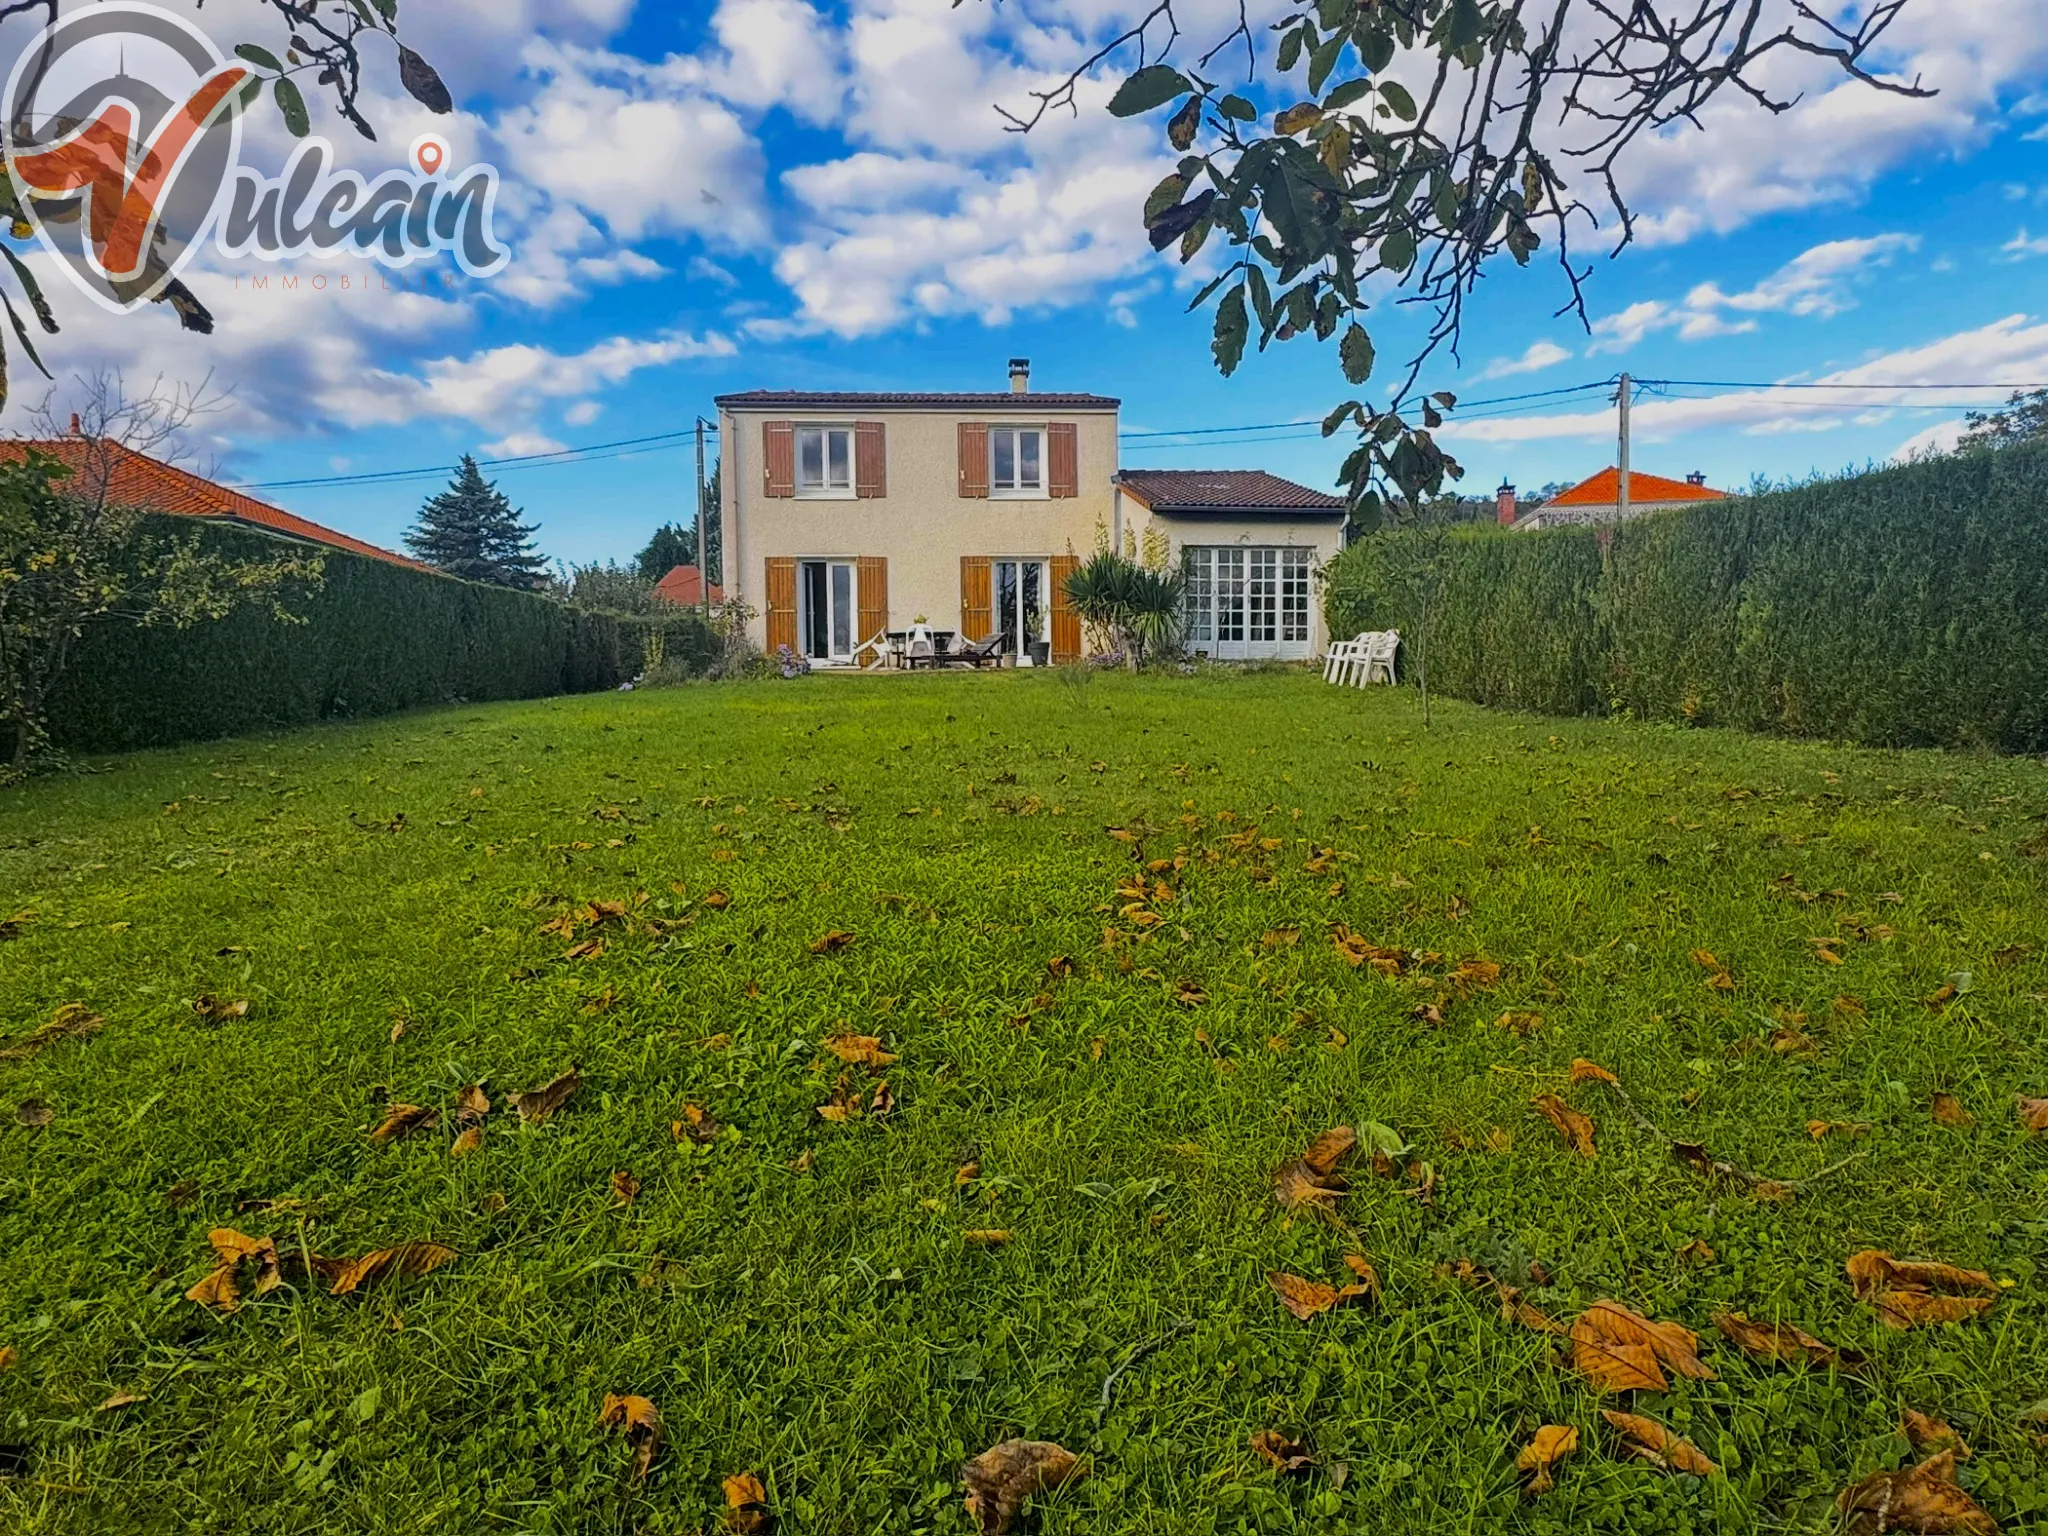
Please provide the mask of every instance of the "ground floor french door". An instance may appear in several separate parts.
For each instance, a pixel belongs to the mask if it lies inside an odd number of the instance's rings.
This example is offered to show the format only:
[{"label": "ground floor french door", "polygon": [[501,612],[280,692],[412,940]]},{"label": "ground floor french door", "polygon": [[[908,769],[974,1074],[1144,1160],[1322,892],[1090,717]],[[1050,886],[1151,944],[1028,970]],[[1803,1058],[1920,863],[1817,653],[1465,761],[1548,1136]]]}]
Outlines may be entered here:
[{"label": "ground floor french door", "polygon": [[816,662],[848,662],[861,637],[856,634],[858,590],[855,564],[850,561],[806,560],[798,563],[798,630],[803,654]]},{"label": "ground floor french door", "polygon": [[1299,546],[1194,546],[1186,548],[1188,649],[1218,660],[1305,659],[1310,655],[1312,551]]},{"label": "ground floor french door", "polygon": [[1034,645],[1049,646],[1049,590],[1046,561],[996,559],[991,562],[993,620],[1002,637],[1001,654],[1020,665],[1031,665]]}]

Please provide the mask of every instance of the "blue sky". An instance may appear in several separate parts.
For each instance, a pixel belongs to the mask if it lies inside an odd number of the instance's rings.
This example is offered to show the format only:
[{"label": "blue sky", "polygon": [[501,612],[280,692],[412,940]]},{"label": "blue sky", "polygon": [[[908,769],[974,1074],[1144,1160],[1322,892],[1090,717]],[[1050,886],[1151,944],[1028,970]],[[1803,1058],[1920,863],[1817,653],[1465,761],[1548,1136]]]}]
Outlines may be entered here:
[{"label": "blue sky", "polygon": [[[1185,314],[1191,275],[1146,248],[1136,208],[1168,159],[1156,121],[1118,122],[1101,110],[1116,71],[1084,88],[1079,116],[1019,138],[994,116],[1132,10],[1108,0],[837,0],[741,0],[662,6],[612,0],[414,0],[405,19],[456,93],[458,116],[436,121],[462,159],[490,159],[507,178],[499,228],[516,252],[505,274],[438,293],[258,296],[237,281],[251,272],[209,252],[189,278],[220,318],[213,339],[182,337],[161,311],[117,323],[69,304],[60,372],[101,365],[231,393],[194,440],[227,478],[253,484],[446,463],[465,450],[502,456],[685,429],[717,392],[751,387],[1001,389],[1008,356],[1030,356],[1036,386],[1117,394],[1130,433],[1312,420],[1347,393],[1331,350],[1296,341],[1220,379],[1208,364],[1206,314]],[[1728,486],[1842,468],[1945,442],[1960,414],[1902,403],[1992,401],[2007,386],[2048,382],[2048,0],[1909,0],[1882,62],[1941,91],[1929,101],[1877,95],[1804,60],[1772,66],[1799,105],[1777,118],[1732,99],[1643,149],[1628,175],[1644,238],[1611,261],[1609,231],[1585,233],[1593,332],[1552,314],[1566,295],[1554,266],[1497,267],[1470,306],[1460,365],[1441,357],[1427,379],[1478,401],[1609,378],[1998,385],[1944,396],[1864,391],[1650,393],[1637,413],[1637,467]],[[551,557],[628,558],[659,520],[687,513],[692,457],[685,447],[501,473]],[[1613,461],[1609,408],[1594,394],[1527,403],[1453,427],[1468,491],[1576,479]],[[1205,440],[1131,439],[1131,466],[1255,466],[1326,486],[1343,450],[1297,428]],[[433,480],[385,485],[284,486],[258,494],[368,539],[394,545]],[[368,106],[388,146],[429,126],[387,79]],[[215,0],[195,16],[224,44],[265,33],[246,0]],[[1412,316],[1381,304],[1382,385],[1414,330]],[[322,125],[366,171],[396,157]],[[252,157],[284,152],[276,125],[255,122]],[[1191,35],[1226,13],[1216,0],[1186,6]]]}]

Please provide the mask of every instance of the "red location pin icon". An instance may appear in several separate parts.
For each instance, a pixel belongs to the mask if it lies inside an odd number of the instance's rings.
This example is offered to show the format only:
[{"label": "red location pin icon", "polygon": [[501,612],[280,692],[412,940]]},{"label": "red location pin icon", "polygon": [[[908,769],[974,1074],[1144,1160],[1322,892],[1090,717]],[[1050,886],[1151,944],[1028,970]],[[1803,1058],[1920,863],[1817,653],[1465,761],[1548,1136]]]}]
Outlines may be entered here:
[{"label": "red location pin icon", "polygon": [[429,135],[419,139],[413,147],[413,157],[421,172],[430,177],[437,175],[448,160],[448,146],[437,137]]}]

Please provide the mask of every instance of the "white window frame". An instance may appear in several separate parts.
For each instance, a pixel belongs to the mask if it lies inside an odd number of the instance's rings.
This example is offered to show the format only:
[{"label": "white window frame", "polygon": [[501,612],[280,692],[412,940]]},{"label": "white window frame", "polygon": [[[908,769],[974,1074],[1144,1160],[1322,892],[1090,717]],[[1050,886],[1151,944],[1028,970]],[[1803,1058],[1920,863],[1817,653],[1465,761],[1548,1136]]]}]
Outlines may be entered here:
[{"label": "white window frame", "polygon": [[[1044,424],[991,423],[988,429],[988,473],[989,495],[991,499],[1047,499],[1049,493],[1048,432]],[[1037,482],[1029,484],[1019,481],[1024,459],[1021,442],[1027,435],[1037,440]],[[1011,437],[1012,479],[1007,485],[997,478],[997,440],[999,436]]]},{"label": "white window frame", "polygon": [[1185,547],[1187,638],[1191,648],[1220,660],[1305,659],[1312,639],[1312,600],[1315,565],[1313,548],[1295,545],[1222,544]]},{"label": "white window frame", "polygon": [[[795,425],[793,434],[795,495],[801,499],[854,499],[857,475],[855,432],[853,424],[844,422],[800,422]],[[805,440],[810,437],[820,438],[821,482],[809,485],[805,478]],[[844,438],[844,485],[831,484],[831,445],[834,436]]]}]

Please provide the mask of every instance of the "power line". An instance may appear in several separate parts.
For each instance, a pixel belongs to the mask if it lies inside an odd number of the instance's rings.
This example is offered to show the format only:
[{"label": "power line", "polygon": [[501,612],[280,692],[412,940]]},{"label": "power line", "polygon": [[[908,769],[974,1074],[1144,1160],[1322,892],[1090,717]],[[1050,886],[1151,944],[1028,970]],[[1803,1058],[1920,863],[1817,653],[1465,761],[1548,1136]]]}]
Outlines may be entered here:
[{"label": "power line", "polygon": [[1636,381],[1640,385],[1724,389],[1767,390],[1826,390],[1849,389],[1888,391],[1909,390],[1977,390],[2028,391],[2048,389],[2048,385],[1991,381],[1948,383],[1779,382],[1686,380],[1678,379],[1642,379]]},{"label": "power line", "polygon": [[[1186,437],[1272,431],[1287,428],[1313,426],[1320,428],[1320,417],[1281,422],[1217,427],[1120,432],[1119,439],[1125,441],[1166,437]],[[1612,387],[1615,379],[1611,378],[1542,391],[1459,402],[1453,413],[1467,413],[1480,408],[1553,398]]]},{"label": "power line", "polygon": [[[695,437],[695,427],[679,431],[518,456],[477,460],[479,469],[543,467],[553,464],[588,462],[661,446],[679,446]],[[412,469],[371,472],[251,483],[231,488],[245,490],[341,485],[364,485],[394,482],[445,475],[453,466],[443,464]],[[715,433],[717,428],[707,423],[705,431]]]}]

